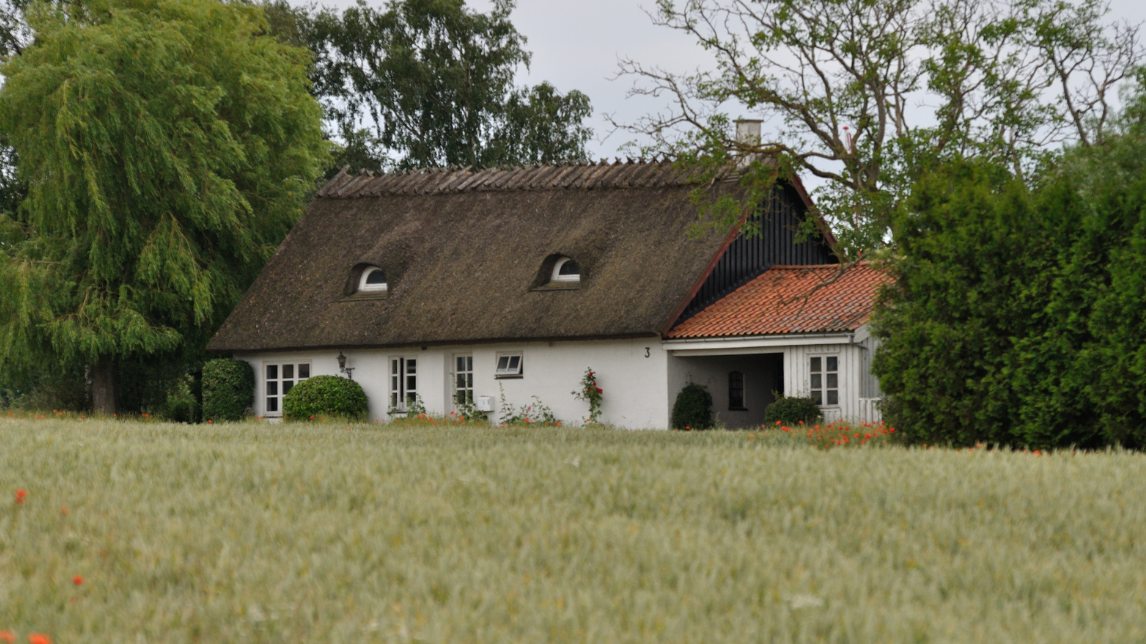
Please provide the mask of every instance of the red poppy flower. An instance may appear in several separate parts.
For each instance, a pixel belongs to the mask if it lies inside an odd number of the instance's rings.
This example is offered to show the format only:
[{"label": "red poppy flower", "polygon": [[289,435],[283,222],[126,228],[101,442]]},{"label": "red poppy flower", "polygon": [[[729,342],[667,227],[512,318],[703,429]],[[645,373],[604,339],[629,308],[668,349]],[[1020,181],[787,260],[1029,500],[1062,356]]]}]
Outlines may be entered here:
[{"label": "red poppy flower", "polygon": [[15,502],[18,504],[22,504],[26,498],[27,494],[26,490],[22,489],[18,489],[15,493]]},{"label": "red poppy flower", "polygon": [[62,507],[61,509],[61,513],[63,516],[67,516],[67,509],[66,507]]},{"label": "red poppy flower", "polygon": [[77,576],[73,577],[73,584],[77,586],[82,585],[82,584],[84,580],[82,576]]},{"label": "red poppy flower", "polygon": [[11,631],[5,630],[0,630],[0,640],[8,644],[12,644],[15,640],[15,635]]},{"label": "red poppy flower", "polygon": [[28,636],[28,640],[29,644],[51,644],[51,640],[48,636],[41,634],[37,633],[33,633]]}]

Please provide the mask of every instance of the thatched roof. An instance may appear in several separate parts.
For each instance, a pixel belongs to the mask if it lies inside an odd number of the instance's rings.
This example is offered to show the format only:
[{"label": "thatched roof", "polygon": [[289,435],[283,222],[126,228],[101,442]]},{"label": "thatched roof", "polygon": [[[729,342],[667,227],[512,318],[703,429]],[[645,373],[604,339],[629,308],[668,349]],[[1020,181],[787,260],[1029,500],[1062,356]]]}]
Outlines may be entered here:
[{"label": "thatched roof", "polygon": [[[387,347],[508,341],[657,336],[690,296],[726,240],[726,234],[693,240],[688,233],[698,214],[688,195],[696,184],[666,161],[606,164],[578,164],[478,171],[453,170],[356,177],[342,173],[325,186],[208,347],[215,352],[235,352],[314,348]],[[582,281],[576,289],[543,289],[547,267],[558,254],[572,257],[581,265]],[[373,264],[385,269],[391,287],[386,297],[353,296],[354,271]],[[717,192],[738,190],[733,176],[712,185]]]}]

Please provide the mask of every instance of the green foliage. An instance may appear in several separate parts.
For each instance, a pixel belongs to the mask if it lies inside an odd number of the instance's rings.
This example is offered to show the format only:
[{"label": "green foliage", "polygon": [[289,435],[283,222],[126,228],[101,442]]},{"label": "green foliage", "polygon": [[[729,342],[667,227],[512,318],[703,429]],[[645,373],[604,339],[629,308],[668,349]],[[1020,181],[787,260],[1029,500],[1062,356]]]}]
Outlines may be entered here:
[{"label": "green foliage", "polygon": [[314,91],[326,108],[333,131],[344,143],[337,165],[348,164],[354,170],[367,169],[461,166],[484,167],[584,159],[591,132],[582,122],[592,113],[588,97],[576,90],[563,95],[549,83],[519,88],[512,84],[517,70],[530,62],[524,39],[508,19],[514,4],[509,0],[497,0],[489,13],[473,12],[460,0],[402,0],[390,2],[383,11],[361,3],[340,13],[327,9],[312,15],[307,9],[292,9],[282,1],[270,4],[278,33],[288,40],[302,39],[315,52]]},{"label": "green foliage", "polygon": [[980,164],[955,165],[921,181],[908,211],[895,220],[902,255],[891,263],[898,283],[883,296],[875,323],[884,342],[873,365],[888,399],[887,418],[910,441],[967,445],[979,442],[1041,448],[1070,446],[1097,447],[1113,444],[1146,448],[1146,267],[1146,140],[1136,134],[1138,123],[1126,122],[1123,134],[1100,147],[1072,152],[1031,191],[1005,170]]},{"label": "green foliage", "polygon": [[677,397],[672,410],[671,419],[671,428],[698,430],[707,429],[713,427],[713,400],[711,394],[704,386],[696,384],[689,384],[683,388]]},{"label": "green foliage", "polygon": [[1,246],[0,277],[0,370],[47,364],[106,364],[116,359],[200,350],[294,223],[328,155],[321,134],[321,109],[307,91],[308,53],[262,35],[265,28],[260,8],[211,0],[161,0],[147,3],[122,0],[79,15],[67,15],[45,4],[30,16],[35,42],[0,68],[6,80],[0,93],[0,126],[18,153],[18,174],[29,192],[17,214],[3,225],[10,242]]},{"label": "green foliage", "polygon": [[[1062,141],[1098,146],[1107,138],[1119,87],[1146,55],[1138,27],[1110,19],[1110,5],[1102,0],[914,0],[845,2],[840,0],[777,0],[685,2],[658,0],[655,21],[702,45],[716,60],[710,71],[675,73],[654,65],[622,60],[622,72],[635,78],[634,94],[670,97],[673,108],[621,126],[652,141],[641,152],[672,154],[704,179],[727,170],[729,162],[757,160],[748,180],[754,184],[737,213],[770,187],[777,169],[785,168],[822,180],[813,197],[832,225],[842,255],[855,260],[860,252],[885,246],[891,231],[891,215],[910,196],[912,183],[939,164],[966,157],[994,161],[1025,175],[1057,152]],[[764,119],[765,127],[756,141],[737,138],[731,119],[742,116]],[[737,222],[721,204],[703,203],[703,221],[727,229]]]},{"label": "green foliage", "polygon": [[364,419],[368,412],[368,404],[367,397],[359,384],[352,380],[335,376],[316,376],[298,383],[284,396],[283,403],[284,416],[291,420],[307,420],[317,417],[335,417],[351,419]]},{"label": "green foliage", "polygon": [[779,422],[786,424],[796,424],[802,421],[808,425],[822,419],[822,412],[812,397],[788,397],[780,396],[765,409],[765,419],[768,424]]},{"label": "green foliage", "polygon": [[255,374],[249,363],[237,359],[224,358],[209,361],[203,366],[202,385],[202,419],[216,422],[241,420],[247,415],[247,411],[254,403]]}]

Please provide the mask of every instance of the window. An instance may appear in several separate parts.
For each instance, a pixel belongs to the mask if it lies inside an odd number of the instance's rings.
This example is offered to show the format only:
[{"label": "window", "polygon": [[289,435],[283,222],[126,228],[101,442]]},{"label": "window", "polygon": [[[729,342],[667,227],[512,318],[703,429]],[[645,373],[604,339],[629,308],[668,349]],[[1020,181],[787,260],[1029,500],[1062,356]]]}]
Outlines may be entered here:
[{"label": "window", "polygon": [[282,412],[282,398],[298,383],[309,378],[310,374],[310,363],[283,363],[265,364],[264,369],[265,381],[264,379],[265,415],[270,416],[279,416]]},{"label": "window", "polygon": [[459,355],[455,357],[455,369],[454,378],[455,382],[454,391],[454,398],[455,404],[459,406],[469,404],[473,404],[473,360],[472,356],[464,355]]},{"label": "window", "polygon": [[566,257],[560,259],[555,263],[551,279],[551,281],[556,282],[576,283],[580,281],[580,269],[578,264],[572,259]]},{"label": "window", "polygon": [[729,402],[728,406],[729,410],[745,411],[744,400],[744,381],[742,373],[734,371],[729,374],[729,381],[728,390]]},{"label": "window", "polygon": [[358,292],[385,293],[388,289],[388,285],[385,273],[382,269],[375,267],[367,267],[362,272],[359,282]]},{"label": "window", "polygon": [[817,356],[810,358],[810,365],[809,370],[811,395],[818,405],[834,406],[839,404],[838,389],[838,356]]},{"label": "window", "polygon": [[522,355],[519,353],[515,354],[499,354],[495,376],[497,378],[515,378],[522,377],[523,373]]},{"label": "window", "polygon": [[411,405],[415,403],[417,398],[417,358],[391,358],[391,367],[390,407],[403,412]]}]

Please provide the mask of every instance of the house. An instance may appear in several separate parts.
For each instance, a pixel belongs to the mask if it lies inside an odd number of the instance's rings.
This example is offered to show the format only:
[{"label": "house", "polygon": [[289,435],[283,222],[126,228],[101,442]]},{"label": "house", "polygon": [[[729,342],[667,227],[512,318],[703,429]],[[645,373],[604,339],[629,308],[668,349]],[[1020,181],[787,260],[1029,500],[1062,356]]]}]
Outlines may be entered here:
[{"label": "house", "polygon": [[[321,374],[344,375],[360,382],[369,399],[371,420],[383,420],[420,400],[430,413],[449,413],[461,399],[489,405],[492,421],[505,417],[501,402],[518,407],[537,397],[562,420],[576,423],[587,416],[587,405],[572,396],[586,370],[592,367],[604,392],[601,421],[629,428],[667,428],[676,394],[690,381],[708,386],[720,421],[731,428],[759,425],[775,392],[818,395],[827,416],[877,421],[878,386],[868,370],[874,345],[864,326],[882,275],[862,263],[841,272],[826,225],[817,237],[800,241],[795,230],[808,215],[810,203],[800,184],[779,185],[756,213],[762,235],[689,235],[698,215],[690,196],[696,181],[666,160],[474,170],[442,170],[359,177],[340,172],[319,194],[209,345],[211,351],[249,361],[257,374],[255,413],[271,419],[282,414],[282,396],[298,381]],[[709,187],[717,197],[741,190],[732,170]]]}]

